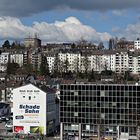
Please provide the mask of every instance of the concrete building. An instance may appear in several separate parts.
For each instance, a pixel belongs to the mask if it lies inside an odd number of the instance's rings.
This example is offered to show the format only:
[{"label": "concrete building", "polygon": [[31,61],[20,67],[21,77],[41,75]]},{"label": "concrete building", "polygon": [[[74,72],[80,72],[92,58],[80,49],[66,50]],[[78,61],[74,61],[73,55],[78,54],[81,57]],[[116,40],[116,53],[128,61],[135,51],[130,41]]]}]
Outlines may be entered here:
[{"label": "concrete building", "polygon": [[59,117],[56,116],[58,110],[56,106],[55,99],[55,95],[54,91],[49,88],[47,88],[43,86],[41,89],[31,84],[27,84],[29,85],[22,86],[18,88],[16,88],[12,91],[13,93],[13,132],[15,133],[19,133],[21,132],[26,134],[31,133],[35,133],[42,134],[46,135],[52,133],[56,130],[56,126],[58,126],[58,121]]},{"label": "concrete building", "polygon": [[60,112],[61,140],[66,140],[70,139],[83,140],[87,139],[94,140],[108,139],[111,140],[138,140],[137,135],[137,129],[139,125],[140,113],[140,85],[134,85],[112,84],[101,85],[95,84],[97,85],[87,84],[65,84],[60,86]]}]

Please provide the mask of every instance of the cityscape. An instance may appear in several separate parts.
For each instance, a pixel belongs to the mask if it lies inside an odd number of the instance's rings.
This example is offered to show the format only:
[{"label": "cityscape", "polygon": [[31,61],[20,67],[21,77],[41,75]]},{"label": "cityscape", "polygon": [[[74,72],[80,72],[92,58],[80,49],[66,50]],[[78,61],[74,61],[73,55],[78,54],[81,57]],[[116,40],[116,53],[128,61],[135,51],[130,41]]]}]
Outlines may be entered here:
[{"label": "cityscape", "polygon": [[108,0],[104,2],[101,0],[73,1],[75,0],[63,1],[65,0],[58,1],[44,0],[40,1],[26,0],[22,1],[16,0],[1,0],[0,3],[0,140],[140,140],[140,27],[139,0],[130,1],[128,0],[121,1],[121,0],[116,1]]}]

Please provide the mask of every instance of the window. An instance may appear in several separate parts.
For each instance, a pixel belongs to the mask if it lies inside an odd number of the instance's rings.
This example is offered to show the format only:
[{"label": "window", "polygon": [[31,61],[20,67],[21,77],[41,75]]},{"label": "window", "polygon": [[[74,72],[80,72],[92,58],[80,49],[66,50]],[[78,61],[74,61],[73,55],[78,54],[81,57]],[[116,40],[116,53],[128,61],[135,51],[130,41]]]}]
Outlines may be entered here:
[{"label": "window", "polygon": [[75,96],[78,96],[78,92],[76,90],[74,93]]},{"label": "window", "polygon": [[100,96],[103,97],[105,96],[105,91],[100,91]]},{"label": "window", "polygon": [[31,100],[31,96],[29,96],[29,100]]},{"label": "window", "polygon": [[78,117],[78,112],[74,112],[74,116],[77,117]]}]

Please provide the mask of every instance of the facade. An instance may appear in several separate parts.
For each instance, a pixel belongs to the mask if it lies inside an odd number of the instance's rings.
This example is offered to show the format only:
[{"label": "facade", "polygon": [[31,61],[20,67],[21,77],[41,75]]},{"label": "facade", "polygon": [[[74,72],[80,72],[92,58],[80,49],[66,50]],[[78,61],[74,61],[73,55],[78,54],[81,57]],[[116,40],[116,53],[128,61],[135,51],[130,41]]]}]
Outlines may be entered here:
[{"label": "facade", "polygon": [[121,50],[123,51],[116,52],[115,66],[116,70],[115,68],[115,72],[120,73],[124,73],[124,72],[129,70],[128,63],[128,52],[125,50]]},{"label": "facade", "polygon": [[24,57],[23,53],[12,53],[14,54],[10,54],[10,62],[12,63],[13,62],[19,64],[20,67],[23,66],[24,62]]},{"label": "facade", "polygon": [[78,70],[76,70],[78,65],[79,69],[81,68],[81,62],[80,64],[81,57],[81,53],[79,51],[71,50],[73,49],[69,49],[67,50],[61,50],[58,54],[58,56],[61,62],[65,63],[65,62],[67,59],[69,63],[68,70],[73,72],[76,71]]},{"label": "facade", "polygon": [[59,111],[56,109],[55,98],[55,94],[49,89],[45,91],[31,84],[27,84],[29,85],[22,86],[18,88],[16,88],[12,91],[13,95],[13,132],[15,133],[19,133],[21,132],[26,134],[31,133],[37,133],[46,135],[55,131],[58,120],[55,120],[59,118],[60,117],[56,117],[56,111]]},{"label": "facade", "polygon": [[140,86],[133,85],[113,84],[105,85],[75,84],[69,85],[61,85],[60,90],[60,120],[61,140],[73,139],[74,138],[78,140],[82,140],[86,139],[95,140],[107,139],[114,140],[138,140],[137,135],[137,128],[140,117]]},{"label": "facade", "polygon": [[30,62],[32,65],[34,70],[39,70],[41,63],[42,58],[42,54],[41,53],[37,51],[33,51],[30,55]]}]

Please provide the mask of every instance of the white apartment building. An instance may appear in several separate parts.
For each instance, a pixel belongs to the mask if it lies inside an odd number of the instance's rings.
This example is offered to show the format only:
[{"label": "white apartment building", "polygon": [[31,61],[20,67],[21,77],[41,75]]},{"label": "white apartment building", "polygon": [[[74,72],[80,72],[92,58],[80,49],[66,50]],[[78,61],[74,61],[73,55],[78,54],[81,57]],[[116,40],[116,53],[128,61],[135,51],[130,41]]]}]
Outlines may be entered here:
[{"label": "white apartment building", "polygon": [[50,73],[53,71],[54,63],[56,55],[51,53],[52,54],[48,54],[46,55],[47,61],[49,68]]},{"label": "white apartment building", "polygon": [[102,56],[103,66],[104,64],[105,69],[115,71],[115,53],[113,52],[109,53],[104,53]]},{"label": "white apartment building", "polygon": [[9,53],[7,52],[2,52],[0,55],[0,70],[1,72],[5,72],[7,69],[7,64],[9,61]]},{"label": "white apartment building", "polygon": [[9,61],[9,53],[7,52],[2,52],[0,55],[0,64],[7,64]]},{"label": "white apartment building", "polygon": [[129,59],[128,63],[129,71],[134,74],[140,74],[140,52],[136,51],[138,52],[134,51],[136,52],[129,52]]},{"label": "white apartment building", "polygon": [[[101,71],[105,70],[105,69],[113,71],[117,73],[124,73],[125,71],[129,71],[134,74],[140,74],[140,53],[138,50],[132,51],[124,50],[106,50],[102,51],[86,52],[82,53],[79,51],[72,51],[68,50],[60,51],[58,54],[60,61],[65,62],[66,60],[67,59],[69,63],[69,71],[76,71],[76,69],[77,69],[82,72],[85,72],[85,67],[84,60],[86,56],[88,60],[88,71],[96,71],[100,73],[101,73]],[[55,56],[54,54],[47,55],[47,59],[49,66],[50,72],[51,72],[54,66]],[[86,54],[87,53],[89,54]]]},{"label": "white apartment building", "polygon": [[24,57],[23,53],[13,53],[15,54],[10,54],[10,62],[12,63],[13,62],[19,64],[20,67],[23,66],[24,62]]},{"label": "white apartment building", "polygon": [[135,41],[134,42],[134,49],[140,49],[140,39],[139,38]]},{"label": "white apartment building", "polygon": [[67,51],[63,50],[65,51],[60,51],[58,54],[58,56],[61,62],[62,60],[63,64],[66,60],[67,59],[69,63],[69,69],[67,70],[74,72],[72,71],[76,71],[77,70],[77,66],[79,70],[80,68],[81,63],[80,65],[81,55],[79,51],[75,51],[69,50]]},{"label": "white apartment building", "polygon": [[124,72],[129,70],[128,63],[128,52],[126,51],[118,51],[117,53],[116,51],[116,56],[115,65],[116,69],[115,67],[115,72],[120,73],[124,73]]},{"label": "white apartment building", "polygon": [[[85,72],[85,59],[87,59],[88,65],[87,63],[88,69],[86,70],[90,71],[94,70],[95,71],[99,72],[99,73],[107,68],[107,70],[110,70],[115,71],[115,64],[116,56],[114,52],[105,51],[105,52],[100,51],[94,52],[86,52],[82,53],[79,51],[63,50],[58,53],[58,58],[59,58],[61,62],[65,62],[66,60],[67,59],[69,63],[69,71],[73,71],[71,72],[78,70],[82,72]],[[50,53],[51,54],[47,54],[47,59],[49,67],[50,72],[51,72],[54,66],[55,56],[54,54]],[[85,58],[86,57],[88,58]]]}]

